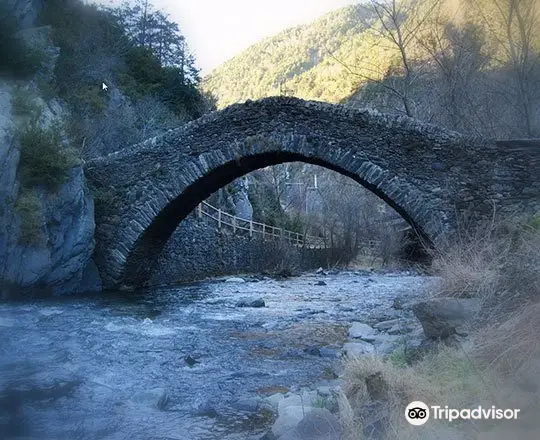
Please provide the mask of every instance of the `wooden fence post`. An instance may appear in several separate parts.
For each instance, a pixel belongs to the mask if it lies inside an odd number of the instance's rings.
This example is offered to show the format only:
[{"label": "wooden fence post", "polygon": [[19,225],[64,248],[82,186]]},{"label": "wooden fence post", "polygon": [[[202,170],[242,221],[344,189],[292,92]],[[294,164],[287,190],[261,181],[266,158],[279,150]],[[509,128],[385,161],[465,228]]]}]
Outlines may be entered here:
[{"label": "wooden fence post", "polygon": [[202,203],[200,203],[197,208],[197,214],[198,218],[201,218],[202,216]]},{"label": "wooden fence post", "polygon": [[222,213],[221,209],[218,209],[218,229],[222,230],[221,229],[222,215]]},{"label": "wooden fence post", "polygon": [[253,222],[254,221],[250,220],[249,225],[249,236],[252,237],[253,235]]}]

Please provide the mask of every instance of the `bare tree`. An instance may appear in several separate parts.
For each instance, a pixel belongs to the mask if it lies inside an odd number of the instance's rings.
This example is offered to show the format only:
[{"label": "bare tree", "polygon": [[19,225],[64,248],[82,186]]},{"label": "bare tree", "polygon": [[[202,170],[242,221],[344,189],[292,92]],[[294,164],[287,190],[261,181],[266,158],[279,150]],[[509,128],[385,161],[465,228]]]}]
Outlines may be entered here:
[{"label": "bare tree", "polygon": [[522,121],[525,133],[529,138],[537,134],[535,101],[539,99],[538,90],[540,83],[539,73],[540,67],[540,2],[536,0],[490,0],[492,15],[488,14],[485,2],[478,0],[474,0],[475,8],[483,18],[485,23],[491,34],[503,50],[500,64],[507,67],[510,72],[509,90],[509,99],[514,101],[514,105]]},{"label": "bare tree", "polygon": [[481,135],[488,131],[490,121],[484,107],[484,100],[480,98],[481,90],[485,89],[486,77],[484,72],[488,66],[490,57],[486,46],[484,33],[481,27],[476,24],[468,22],[457,25],[446,15],[440,12],[434,18],[426,36],[418,42],[432,61],[432,69],[437,91],[431,103],[430,112],[438,114],[434,119],[439,123],[459,131]]},{"label": "bare tree", "polygon": [[[352,259],[360,252],[364,250],[369,253],[375,252],[372,256],[380,257],[384,264],[388,263],[394,258],[401,247],[401,237],[392,225],[400,216],[390,208],[386,209],[386,205],[383,201],[356,182],[347,177],[329,171],[321,173],[321,192],[324,202],[324,208],[320,218],[324,235],[328,239],[330,247],[339,249],[344,262]],[[377,243],[376,247],[370,249],[369,245],[372,241]]]},{"label": "bare tree", "polygon": [[330,55],[350,73],[360,78],[363,83],[375,84],[397,99],[401,107],[400,111],[411,117],[416,116],[416,111],[411,91],[422,75],[425,63],[413,54],[412,46],[422,32],[428,20],[442,0],[369,0],[364,7],[376,18],[376,23],[373,28],[379,42],[396,53],[395,63],[389,65],[381,66],[365,60],[360,60],[359,65],[352,67],[345,64],[331,54]]}]

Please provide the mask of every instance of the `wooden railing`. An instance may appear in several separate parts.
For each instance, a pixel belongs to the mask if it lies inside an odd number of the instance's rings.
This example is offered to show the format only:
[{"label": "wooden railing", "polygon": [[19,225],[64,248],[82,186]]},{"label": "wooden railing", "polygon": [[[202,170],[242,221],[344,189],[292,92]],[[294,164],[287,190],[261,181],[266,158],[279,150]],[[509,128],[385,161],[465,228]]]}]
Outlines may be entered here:
[{"label": "wooden railing", "polygon": [[[195,212],[198,218],[206,217],[211,219],[217,223],[217,227],[221,230],[223,227],[230,228],[236,234],[244,234],[250,237],[259,235],[264,240],[283,240],[293,245],[315,249],[325,248],[329,246],[324,237],[320,237],[299,233],[274,226],[247,219],[237,217],[211,205],[204,201],[198,205]],[[376,240],[365,240],[360,243],[360,252],[368,254],[380,247],[380,241]],[[403,222],[402,220],[392,220],[386,224],[397,226]],[[404,231],[410,228],[407,224],[407,227],[399,230]]]},{"label": "wooden railing", "polygon": [[274,226],[258,222],[248,219],[239,218],[211,205],[207,202],[203,202],[197,206],[196,211],[197,217],[202,218],[203,216],[211,219],[217,223],[218,230],[224,227],[231,228],[234,234],[243,233],[251,237],[259,235],[264,240],[283,240],[295,246],[299,246],[311,248],[325,248],[326,246],[324,238],[299,233]]}]

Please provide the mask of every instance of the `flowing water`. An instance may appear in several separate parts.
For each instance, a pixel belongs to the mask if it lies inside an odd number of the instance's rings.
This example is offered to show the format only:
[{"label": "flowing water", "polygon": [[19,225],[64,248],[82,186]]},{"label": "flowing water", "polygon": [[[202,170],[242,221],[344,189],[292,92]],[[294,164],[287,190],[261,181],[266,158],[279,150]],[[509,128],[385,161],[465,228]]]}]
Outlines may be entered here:
[{"label": "flowing water", "polygon": [[[175,287],[155,288],[134,293],[108,293],[97,296],[71,297],[43,301],[0,303],[0,439],[136,439],[227,440],[259,438],[264,422],[245,403],[280,390],[292,390],[324,381],[331,369],[339,367],[339,359],[318,356],[317,347],[343,342],[349,324],[355,320],[366,322],[393,317],[392,302],[395,296],[419,295],[430,278],[405,274],[378,275],[362,273],[344,272],[326,276],[309,274],[287,280],[251,279],[244,283],[213,280]],[[263,298],[266,304],[265,308],[238,308],[235,303],[244,296]],[[326,285],[315,285],[323,279]]]}]

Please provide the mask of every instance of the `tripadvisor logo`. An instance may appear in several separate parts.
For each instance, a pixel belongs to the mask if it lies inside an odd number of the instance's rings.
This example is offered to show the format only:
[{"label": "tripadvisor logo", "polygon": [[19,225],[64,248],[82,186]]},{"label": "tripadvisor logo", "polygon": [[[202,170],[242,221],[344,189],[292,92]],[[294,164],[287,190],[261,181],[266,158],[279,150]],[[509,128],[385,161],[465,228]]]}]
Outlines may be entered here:
[{"label": "tripadvisor logo", "polygon": [[413,401],[405,408],[405,418],[410,424],[418,426],[425,424],[429,420],[430,416],[435,420],[444,420],[451,421],[455,420],[486,419],[499,420],[503,419],[510,420],[516,420],[521,409],[500,409],[493,406],[490,408],[484,408],[480,406],[472,409],[452,409],[447,406],[442,407],[435,405],[429,407],[424,403],[420,401]]},{"label": "tripadvisor logo", "polygon": [[429,407],[424,403],[420,401],[413,401],[406,407],[405,412],[405,417],[410,424],[418,426],[422,425],[428,421],[430,416],[429,411]]}]

